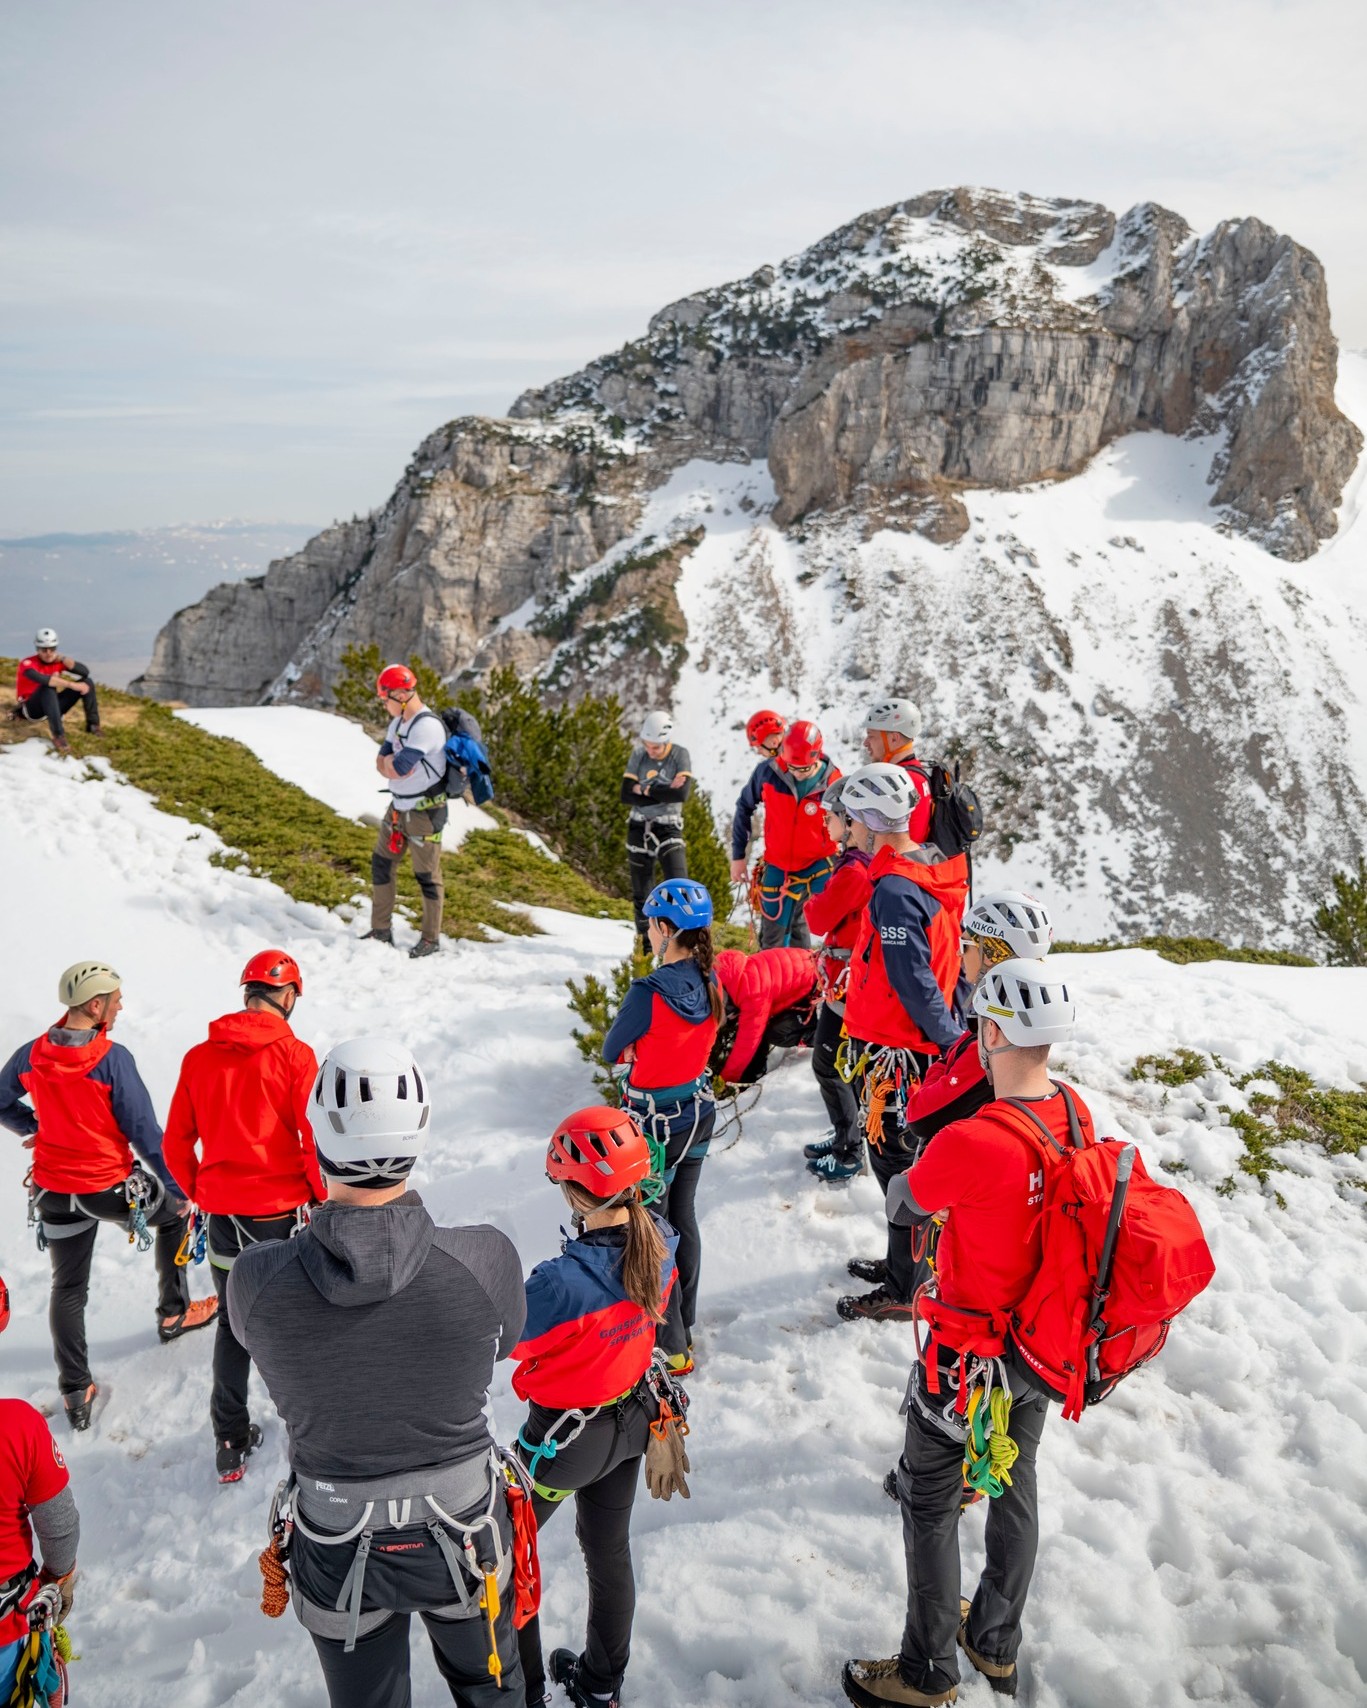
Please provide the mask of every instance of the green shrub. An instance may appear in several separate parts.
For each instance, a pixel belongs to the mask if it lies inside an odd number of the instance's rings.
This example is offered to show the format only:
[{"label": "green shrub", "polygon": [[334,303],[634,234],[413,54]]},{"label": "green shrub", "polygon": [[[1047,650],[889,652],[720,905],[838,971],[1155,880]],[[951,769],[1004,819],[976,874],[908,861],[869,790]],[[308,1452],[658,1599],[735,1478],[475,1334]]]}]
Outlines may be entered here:
[{"label": "green shrub", "polygon": [[[386,663],[377,642],[365,646],[349,645],[341,656],[342,673],[334,687],[335,708],[339,714],[360,723],[379,740],[389,721],[388,715],[376,696],[375,688],[377,676]],[[453,703],[453,697],[434,668],[425,664],[415,653],[406,661],[418,679],[418,692],[424,703],[435,710],[441,711]]]},{"label": "green shrub", "polygon": [[1335,901],[1320,906],[1313,918],[1313,929],[1326,942],[1328,963],[1337,966],[1367,966],[1367,860],[1359,857],[1355,877],[1352,873],[1336,874],[1332,879]]},{"label": "green shrub", "polygon": [[710,797],[706,791],[699,788],[696,781],[682,809],[689,875],[707,887],[712,900],[717,930],[728,920],[732,906],[732,897],[728,851],[721,840]]},{"label": "green shrub", "polygon": [[581,981],[567,980],[570,997],[568,1006],[583,1024],[572,1029],[572,1035],[580,1054],[591,1065],[593,1082],[605,1103],[618,1107],[621,1101],[619,1083],[602,1059],[603,1041],[633,979],[648,974],[652,965],[651,958],[634,944],[631,954],[612,971],[610,987],[595,975],[589,974]]},{"label": "green shrub", "polygon": [[1174,1088],[1200,1079],[1208,1070],[1209,1064],[1200,1053],[1181,1047],[1173,1056],[1154,1055],[1140,1056],[1131,1069],[1129,1076],[1132,1080],[1154,1080],[1163,1085]]},{"label": "green shrub", "polygon": [[1177,964],[1189,964],[1219,960],[1255,964],[1309,967],[1317,964],[1313,959],[1289,951],[1228,946],[1216,940],[1207,938],[1155,935],[1128,942],[1092,942],[1059,941],[1054,944],[1054,953],[1098,953],[1133,948],[1151,950],[1167,961]]}]

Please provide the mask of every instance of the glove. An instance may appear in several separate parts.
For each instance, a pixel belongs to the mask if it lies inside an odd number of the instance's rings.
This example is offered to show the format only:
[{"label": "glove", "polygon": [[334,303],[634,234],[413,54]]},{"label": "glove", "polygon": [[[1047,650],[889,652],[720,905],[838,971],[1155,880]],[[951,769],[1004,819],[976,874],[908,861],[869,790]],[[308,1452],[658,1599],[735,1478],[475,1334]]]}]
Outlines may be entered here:
[{"label": "glove", "polygon": [[684,1444],[684,1431],[677,1416],[665,1405],[656,1421],[651,1424],[645,1456],[645,1479],[651,1497],[668,1501],[676,1491],[685,1499],[692,1498],[684,1473],[692,1469]]},{"label": "glove", "polygon": [[51,1573],[44,1567],[40,1573],[40,1583],[44,1585],[54,1585],[61,1595],[54,1624],[64,1624],[71,1611],[74,1600],[76,1573],[74,1565],[65,1575],[59,1577]]}]

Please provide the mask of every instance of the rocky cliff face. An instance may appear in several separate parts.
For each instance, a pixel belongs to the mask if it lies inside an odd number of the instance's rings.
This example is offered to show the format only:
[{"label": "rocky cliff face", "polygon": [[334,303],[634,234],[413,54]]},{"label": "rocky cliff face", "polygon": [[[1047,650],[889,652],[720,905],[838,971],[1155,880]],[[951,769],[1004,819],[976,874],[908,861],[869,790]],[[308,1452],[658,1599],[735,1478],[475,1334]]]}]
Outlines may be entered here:
[{"label": "rocky cliff face", "polygon": [[[454,680],[509,662],[559,697],[612,688],[632,714],[671,698],[686,706],[700,681],[729,710],[736,691],[806,705],[829,719],[862,680],[911,688],[975,756],[997,810],[996,851],[1038,847],[1045,886],[1062,880],[1084,824],[1109,826],[1118,851],[1092,886],[1109,920],[1155,921],[1180,872],[1136,876],[1155,827],[1214,813],[1218,779],[1260,755],[1268,800],[1255,811],[1244,801],[1210,846],[1221,878],[1162,920],[1246,937],[1246,900],[1288,882],[1266,850],[1286,835],[1275,810],[1328,814],[1319,867],[1347,850],[1341,816],[1360,811],[1362,783],[1328,713],[1308,736],[1287,676],[1247,664],[1249,638],[1195,623],[1197,604],[1146,605],[1136,635],[1161,627],[1172,643],[1150,659],[1148,684],[1117,696],[1098,665],[1059,701],[1063,654],[1093,614],[1053,596],[1086,558],[1062,543],[1025,544],[1012,523],[981,539],[982,494],[1018,494],[1022,506],[1070,489],[1113,448],[1162,441],[1192,472],[1176,498],[1110,496],[1100,553],[1135,581],[1114,618],[1126,633],[1148,582],[1187,572],[1104,541],[1140,538],[1126,517],[1160,518],[1174,503],[1213,588],[1304,565],[1295,597],[1315,600],[1317,549],[1330,538],[1363,438],[1334,402],[1337,361],[1321,266],[1304,248],[1253,219],[1226,222],[1200,239],[1174,213],[1146,204],[1118,218],[1098,205],[957,189],[868,213],[785,263],[663,308],[640,339],[514,404],[508,419],[453,421],[423,442],[384,510],[326,533],[252,582],[221,588],[165,625],[141,689],[203,705],[294,699],[326,704],[346,645],[375,641],[392,657],[416,651]],[[1034,660],[1031,691],[994,705],[947,691],[980,678],[1009,642],[1013,657]],[[1304,626],[1290,639],[1314,681],[1313,642]],[[1254,683],[1263,703],[1246,730],[1236,712]],[[723,565],[699,604],[699,574],[724,545]],[[720,773],[735,739],[713,724]],[[814,674],[810,649],[842,656]],[[1188,787],[1209,760],[1211,788]],[[1048,788],[1021,786],[1046,769]],[[878,610],[873,628],[849,613]]]}]

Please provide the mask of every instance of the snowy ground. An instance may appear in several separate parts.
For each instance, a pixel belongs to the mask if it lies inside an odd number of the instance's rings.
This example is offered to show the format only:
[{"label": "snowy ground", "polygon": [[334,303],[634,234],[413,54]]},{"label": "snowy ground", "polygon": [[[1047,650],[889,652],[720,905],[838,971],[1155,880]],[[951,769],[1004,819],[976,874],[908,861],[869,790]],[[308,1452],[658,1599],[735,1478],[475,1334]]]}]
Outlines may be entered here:
[{"label": "snowy ground", "polygon": [[[1301,1708],[1367,1700],[1367,1309],[1360,1163],[1288,1149],[1282,1208],[1249,1181],[1218,1197],[1239,1148],[1209,1106],[1240,1097],[1216,1078],[1168,1097],[1126,1078],[1136,1053],[1186,1044],[1245,1067],[1272,1054],[1335,1084],[1367,1079],[1367,972],[1172,965],[1127,951],[1066,961],[1084,1019],[1064,1065],[1086,1089],[1103,1128],[1132,1134],[1151,1165],[1182,1160],[1220,1271],[1180,1324],[1165,1355],[1076,1428],[1053,1418],[1041,1454],[1042,1547],[1026,1629],[1021,1700],[1048,1708],[1171,1708],[1191,1700]],[[735,1705],[835,1703],[842,1660],[896,1649],[904,1594],[898,1522],[878,1483],[895,1455],[911,1336],[901,1328],[836,1323],[847,1255],[880,1247],[877,1193],[869,1180],[832,1192],[803,1174],[796,1148],[821,1123],[804,1058],[776,1071],[733,1148],[718,1147],[703,1175],[704,1270],[690,1504],[639,1504],[636,1545],[640,1599],[629,1699]],[[554,1250],[559,1203],[541,1175],[545,1139],[558,1117],[591,1096],[563,1000],[566,975],[607,968],[627,948],[628,926],[541,913],[547,936],[451,949],[435,962],[401,963],[320,909],[295,904],[271,885],[209,864],[216,840],[113,779],[87,783],[35,741],[0,752],[0,888],[12,899],[0,1045],[8,1051],[56,1017],[55,974],[79,953],[107,956],[125,974],[127,1003],[118,1025],[164,1111],[181,1054],[236,997],[235,977],[251,949],[281,941],[300,957],[309,980],[298,1029],[320,1050],[348,1034],[394,1026],[399,966],[404,1032],[431,1077],[438,1120],[419,1184],[439,1216],[497,1222],[515,1239],[527,1265]],[[323,1702],[310,1645],[291,1617],[269,1623],[256,1610],[267,1498],[283,1463],[283,1431],[259,1392],[267,1443],[242,1486],[216,1485],[207,1412],[209,1336],[156,1345],[151,1261],[101,1232],[89,1315],[94,1368],[110,1399],[89,1436],[64,1441],[85,1526],[75,1682],[81,1703],[162,1708]],[[45,1328],[46,1266],[23,1228],[25,1152],[1,1145],[0,1244],[16,1316],[3,1344],[4,1388],[50,1408],[58,1403]],[[547,1639],[578,1642],[585,1594],[568,1517],[545,1536]],[[447,1699],[420,1640],[415,1642],[415,1701],[430,1708]],[[503,1369],[493,1403],[505,1440],[521,1419]],[[964,1518],[966,1576],[981,1560],[982,1511]],[[960,1700],[987,1708],[987,1684],[971,1674]]]},{"label": "snowy ground", "polygon": [[[377,745],[359,725],[334,714],[301,707],[244,707],[216,709],[182,709],[177,715],[212,734],[239,741],[251,749],[266,768],[315,797],[346,818],[379,817],[389,805],[389,796],[374,768]],[[455,849],[470,829],[494,828],[495,820],[464,800],[449,803],[450,814],[443,840],[447,850]]]}]

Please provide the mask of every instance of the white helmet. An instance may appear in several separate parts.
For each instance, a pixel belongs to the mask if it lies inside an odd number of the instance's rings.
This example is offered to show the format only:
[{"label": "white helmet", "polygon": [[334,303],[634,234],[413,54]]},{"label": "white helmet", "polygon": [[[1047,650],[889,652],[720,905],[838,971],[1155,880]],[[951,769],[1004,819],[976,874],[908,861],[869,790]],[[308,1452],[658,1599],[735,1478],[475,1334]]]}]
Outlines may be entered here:
[{"label": "white helmet", "polygon": [[1049,972],[1039,960],[1018,958],[1005,961],[988,970],[973,992],[972,1011],[980,1018],[994,1021],[1011,1044],[1023,1047],[1056,1044],[1070,1035],[1075,1021],[1075,1007],[1063,976]]},{"label": "white helmet", "polygon": [[916,793],[910,777],[902,767],[889,763],[881,762],[862,766],[845,779],[840,799],[850,816],[876,832],[906,831],[916,800]]},{"label": "white helmet", "polygon": [[59,999],[67,1009],[80,1007],[96,996],[109,995],[121,988],[121,977],[109,964],[97,961],[83,961],[68,967],[59,977]]},{"label": "white helmet", "polygon": [[1051,917],[1046,907],[1034,897],[1020,891],[999,891],[983,895],[970,907],[963,920],[963,931],[975,937],[1003,944],[1010,958],[1041,959],[1049,952],[1054,936]]},{"label": "white helmet", "polygon": [[652,711],[647,714],[641,726],[639,738],[642,742],[658,743],[668,741],[675,725],[672,716],[668,711]]},{"label": "white helmet", "polygon": [[864,725],[867,731],[877,730],[899,735],[909,742],[915,742],[922,729],[922,715],[918,707],[907,698],[889,697],[879,700],[870,706],[865,716]]},{"label": "white helmet", "polygon": [[40,649],[47,648],[56,648],[59,643],[57,631],[50,627],[42,627],[37,630],[35,637],[35,646]]},{"label": "white helmet", "polygon": [[321,1168],[329,1176],[358,1186],[392,1185],[406,1177],[424,1143],[431,1111],[423,1075],[406,1046],[386,1038],[362,1037],[335,1046],[321,1063],[310,1104],[310,1116]]}]

